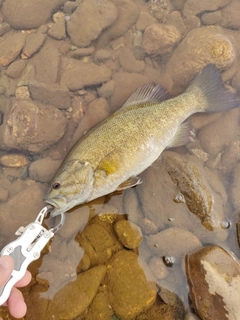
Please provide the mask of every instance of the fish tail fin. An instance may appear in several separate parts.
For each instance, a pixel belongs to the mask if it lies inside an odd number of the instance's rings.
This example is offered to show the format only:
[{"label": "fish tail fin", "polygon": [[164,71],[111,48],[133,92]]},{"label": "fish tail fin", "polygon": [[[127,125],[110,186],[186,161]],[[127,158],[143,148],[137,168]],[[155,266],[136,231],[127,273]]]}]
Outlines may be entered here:
[{"label": "fish tail fin", "polygon": [[237,107],[240,105],[240,101],[238,100],[237,95],[232,92],[227,88],[225,86],[222,79],[221,74],[214,64],[210,64],[205,67],[195,77],[185,92],[194,92],[198,102],[199,112],[217,112],[226,111]]}]

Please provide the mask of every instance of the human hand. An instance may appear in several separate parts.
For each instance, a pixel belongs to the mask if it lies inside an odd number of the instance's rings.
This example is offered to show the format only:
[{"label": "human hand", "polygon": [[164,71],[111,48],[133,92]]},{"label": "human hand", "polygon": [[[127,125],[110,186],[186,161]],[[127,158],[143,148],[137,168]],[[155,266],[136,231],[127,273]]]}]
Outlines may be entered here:
[{"label": "human hand", "polygon": [[[27,308],[27,307],[22,294],[16,287],[21,287],[25,286],[29,283],[31,279],[31,275],[29,271],[27,271],[25,275],[21,280],[16,283],[12,290],[8,299],[3,305],[8,307],[9,311],[12,316],[16,318],[20,318],[24,316],[26,314]],[[0,259],[0,289],[8,280],[13,270],[14,264],[14,260],[9,256],[1,256]]]}]

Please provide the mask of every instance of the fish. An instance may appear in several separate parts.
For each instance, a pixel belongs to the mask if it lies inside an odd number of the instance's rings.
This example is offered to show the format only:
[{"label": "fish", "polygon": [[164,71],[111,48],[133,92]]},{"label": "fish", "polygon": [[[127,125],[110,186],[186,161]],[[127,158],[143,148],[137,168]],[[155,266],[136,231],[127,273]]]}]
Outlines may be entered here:
[{"label": "fish", "polygon": [[187,118],[197,112],[219,112],[226,111],[239,106],[239,100],[235,94],[225,87],[219,70],[213,64],[209,64],[200,71],[193,79],[185,92],[170,99],[167,91],[158,84],[152,83],[145,84],[134,91],[121,108],[83,135],[75,145],[65,159],[56,174],[44,201],[54,207],[50,216],[56,216],[69,210],[76,206],[117,191],[136,186],[142,182],[139,175],[156,161],[165,149],[182,145],[189,141],[190,129]]}]

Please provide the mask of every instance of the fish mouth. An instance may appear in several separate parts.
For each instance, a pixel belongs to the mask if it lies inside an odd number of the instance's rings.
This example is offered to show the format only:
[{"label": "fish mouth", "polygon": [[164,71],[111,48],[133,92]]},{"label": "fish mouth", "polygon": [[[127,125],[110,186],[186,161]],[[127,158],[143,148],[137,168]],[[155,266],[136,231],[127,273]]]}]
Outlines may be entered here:
[{"label": "fish mouth", "polygon": [[55,208],[59,209],[59,207],[56,202],[49,198],[45,198],[44,201],[45,202],[49,204]]}]

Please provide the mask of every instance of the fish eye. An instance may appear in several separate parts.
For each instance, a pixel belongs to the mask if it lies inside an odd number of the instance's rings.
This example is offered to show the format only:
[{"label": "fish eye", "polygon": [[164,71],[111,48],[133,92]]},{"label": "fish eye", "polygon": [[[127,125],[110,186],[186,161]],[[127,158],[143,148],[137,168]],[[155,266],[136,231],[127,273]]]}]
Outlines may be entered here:
[{"label": "fish eye", "polygon": [[60,188],[61,185],[60,182],[54,182],[52,186],[54,188],[52,189],[56,189],[55,190]]}]

